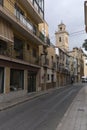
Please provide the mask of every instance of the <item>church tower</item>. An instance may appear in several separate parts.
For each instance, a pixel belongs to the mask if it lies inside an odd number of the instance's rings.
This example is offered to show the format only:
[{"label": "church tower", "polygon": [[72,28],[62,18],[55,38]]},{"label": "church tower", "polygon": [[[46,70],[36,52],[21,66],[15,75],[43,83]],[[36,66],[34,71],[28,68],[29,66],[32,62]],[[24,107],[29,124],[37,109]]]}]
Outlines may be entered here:
[{"label": "church tower", "polygon": [[65,24],[62,23],[58,25],[58,30],[55,34],[56,38],[56,46],[60,48],[65,50],[66,51],[70,50],[69,49],[69,35],[67,31],[66,32],[66,28]]}]

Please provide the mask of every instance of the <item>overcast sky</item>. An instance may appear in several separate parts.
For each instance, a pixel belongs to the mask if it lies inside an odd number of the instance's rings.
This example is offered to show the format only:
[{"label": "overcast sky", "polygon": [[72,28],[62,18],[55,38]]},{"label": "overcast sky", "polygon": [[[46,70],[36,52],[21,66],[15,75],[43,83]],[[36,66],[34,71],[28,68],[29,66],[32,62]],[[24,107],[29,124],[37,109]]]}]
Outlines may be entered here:
[{"label": "overcast sky", "polygon": [[[59,30],[58,29],[58,24],[62,23],[61,22],[61,21],[66,25],[66,29],[69,33],[69,34],[73,33],[75,34],[71,35],[69,37],[69,46],[70,50],[74,47],[81,47],[82,45],[82,44],[87,37],[87,33],[86,35],[85,31],[84,18],[84,0],[45,0],[45,18],[49,26],[49,30],[50,38],[52,42],[55,42],[55,31]],[[80,33],[76,33],[76,35],[74,32],[79,32]],[[84,30],[83,32],[82,30],[83,30]],[[80,31],[82,32],[80,32],[78,31]]]}]

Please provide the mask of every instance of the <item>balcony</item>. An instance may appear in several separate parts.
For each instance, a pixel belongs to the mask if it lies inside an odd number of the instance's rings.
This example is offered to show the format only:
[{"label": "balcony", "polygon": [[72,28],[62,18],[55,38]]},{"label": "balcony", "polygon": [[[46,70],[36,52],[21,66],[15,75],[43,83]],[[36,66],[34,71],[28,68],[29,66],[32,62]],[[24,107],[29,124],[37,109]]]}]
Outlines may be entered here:
[{"label": "balcony", "polygon": [[52,69],[55,70],[56,68],[56,63],[54,62],[52,62]]},{"label": "balcony", "polygon": [[34,20],[37,24],[42,23],[43,23],[44,19],[44,2],[42,3],[43,5],[42,10],[41,8],[37,2],[36,0],[19,0],[18,2],[22,4],[30,14],[32,18],[33,20],[34,18]]},{"label": "balcony", "polygon": [[64,74],[70,74],[70,72],[69,68],[65,67],[61,65],[58,65],[57,67],[57,71]]},{"label": "balcony", "polygon": [[46,58],[43,63],[43,66],[47,68],[49,65],[49,60],[50,59]]},{"label": "balcony", "polygon": [[20,14],[20,18],[18,14],[17,16],[16,8],[15,7],[11,5],[13,10],[14,10],[13,12],[9,9],[1,5],[0,6],[0,16],[10,23],[12,27],[13,28],[15,29],[21,34],[29,40],[34,43],[38,45],[42,45],[46,46],[50,44],[50,40],[44,36],[41,32],[39,32],[38,28],[37,28],[24,16]]},{"label": "balcony", "polygon": [[49,60],[46,55],[47,54],[41,54],[40,60],[41,58],[40,65],[46,68],[49,66]]},{"label": "balcony", "polygon": [[30,54],[28,54],[30,53],[26,51],[28,50],[20,49],[20,50],[16,48],[12,45],[9,46],[9,45],[4,42],[2,43],[0,43],[0,59],[11,61],[13,61],[19,63],[25,64],[28,65],[26,64],[30,65],[39,66],[39,57],[38,59],[39,56],[34,57]]},{"label": "balcony", "polygon": [[49,47],[51,43],[50,44],[50,39],[47,37],[45,37],[45,42]]},{"label": "balcony", "polygon": [[59,73],[60,69],[60,66],[58,64],[57,66],[57,70]]},{"label": "balcony", "polygon": [[59,64],[57,68],[57,71],[61,73],[66,73],[65,67],[61,64]]}]

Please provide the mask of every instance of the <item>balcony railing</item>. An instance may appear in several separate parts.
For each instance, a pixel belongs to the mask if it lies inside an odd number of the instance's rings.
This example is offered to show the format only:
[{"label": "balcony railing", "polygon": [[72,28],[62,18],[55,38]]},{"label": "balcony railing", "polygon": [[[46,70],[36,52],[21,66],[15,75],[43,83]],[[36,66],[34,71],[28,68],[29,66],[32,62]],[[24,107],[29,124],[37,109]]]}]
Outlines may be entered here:
[{"label": "balcony railing", "polygon": [[56,63],[54,62],[52,62],[52,69],[56,69]]},{"label": "balcony railing", "polygon": [[70,74],[70,70],[63,66],[59,65],[57,67],[57,71],[64,74]]},{"label": "balcony railing", "polygon": [[40,65],[46,67],[50,66],[49,65],[49,59],[47,58],[45,54],[42,54],[40,57]]},{"label": "balcony railing", "polygon": [[44,18],[44,3],[43,1],[40,2],[43,2],[43,3],[42,3],[43,7],[41,7],[40,8],[39,3],[38,4],[36,0],[30,0],[31,3],[39,14],[40,14],[41,17]]},{"label": "balcony railing", "polygon": [[33,57],[33,55],[29,54],[29,52],[27,50],[21,49],[19,51],[15,50],[13,45],[11,46],[7,46],[7,48],[3,49],[5,48],[0,48],[0,57],[3,56],[5,57],[3,58],[8,58],[12,59],[12,57],[15,61],[15,59],[18,60],[26,62],[30,64],[39,65],[39,56]]},{"label": "balcony railing", "polygon": [[49,59],[47,57],[44,61],[43,65],[48,66],[49,66]]},{"label": "balcony railing", "polygon": [[[20,13],[18,12],[17,11],[14,5],[10,3],[9,2],[10,6],[12,6],[12,7],[14,11],[13,12],[9,9],[11,8],[7,8],[3,6],[5,5],[0,4],[5,11],[6,12],[10,15],[11,15],[11,18],[14,19],[14,22],[15,20],[17,25],[18,23],[18,22],[22,24],[22,26],[24,26],[34,35],[38,38],[40,39],[38,40],[40,40],[47,45],[50,45],[50,39],[46,37],[40,32],[36,26],[35,27],[33,23],[29,21],[29,19]],[[27,31],[27,30],[26,29],[26,31]]]}]

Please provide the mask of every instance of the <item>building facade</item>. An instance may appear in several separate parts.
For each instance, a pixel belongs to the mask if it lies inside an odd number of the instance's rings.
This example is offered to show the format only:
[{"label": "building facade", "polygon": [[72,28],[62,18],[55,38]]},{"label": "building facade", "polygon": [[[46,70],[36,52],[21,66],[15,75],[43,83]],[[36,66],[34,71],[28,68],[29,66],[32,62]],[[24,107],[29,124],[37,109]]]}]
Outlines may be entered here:
[{"label": "building facade", "polygon": [[60,85],[58,86],[63,86],[69,84],[70,82],[69,83],[70,79],[69,81],[70,76],[69,63],[69,57],[68,53],[69,47],[69,42],[68,38],[69,40],[69,35],[67,31],[66,32],[66,28],[65,24],[62,23],[58,25],[58,30],[55,34],[56,40],[56,47],[55,45],[56,50],[57,54],[58,52],[57,56],[57,60],[56,58],[57,62],[57,82],[60,82],[56,84]]},{"label": "building facade", "polygon": [[[1,100],[5,99],[8,100],[7,95],[11,98],[14,98],[18,96],[25,95],[26,93],[49,89],[50,88],[58,86],[63,86],[69,84],[70,74],[69,63],[70,65],[70,55],[67,54],[69,48],[68,41],[68,32],[66,31],[66,27],[62,22],[58,27],[58,32],[55,33],[56,37],[56,46],[50,44],[48,25],[44,19],[44,0],[18,0],[0,0],[0,94],[4,96],[5,97]],[[78,78],[79,80],[82,73],[82,61],[77,55],[78,67]],[[57,48],[57,55],[55,52],[55,48]],[[72,53],[72,55],[74,55],[75,56],[76,55]]]},{"label": "building facade", "polygon": [[47,39],[43,34],[43,33],[39,31],[39,27],[38,26],[39,24],[44,22],[44,0],[40,1],[33,0],[27,1],[29,0],[18,0],[20,1],[14,0],[0,0],[0,93],[9,93],[14,91],[18,92],[17,91],[24,94],[27,92],[39,91],[40,89],[40,68],[41,70],[39,59],[39,45],[44,46],[45,49],[47,45],[48,46],[49,43]]},{"label": "building facade", "polygon": [[[41,66],[41,80],[40,78],[41,84],[41,90],[45,90],[51,88],[56,87],[56,64],[55,53],[55,49],[54,45],[51,44],[46,47],[42,46],[39,47],[40,60]],[[49,35],[49,27],[47,23],[46,24],[46,20],[44,23],[39,25],[40,30],[47,38],[47,40],[50,44]]]},{"label": "building facade", "polygon": [[42,63],[41,61],[41,83],[42,91],[44,89],[48,89],[56,86],[56,68],[55,53],[55,48],[53,46],[49,46],[47,49],[47,55],[42,54],[41,57],[42,61],[41,59]]},{"label": "building facade", "polygon": [[86,54],[83,55],[84,65],[84,72],[83,76],[87,76],[87,58]]},{"label": "building facade", "polygon": [[56,49],[56,76],[57,74],[56,78],[57,86],[64,86],[70,84],[70,70],[69,66],[70,62],[70,57],[63,49],[57,48]]},{"label": "building facade", "polygon": [[80,48],[74,47],[76,48],[72,48],[74,49],[70,52],[69,53],[72,58],[73,56],[73,68],[72,66],[73,70],[73,75],[76,83],[77,82],[81,81],[81,78],[84,74],[84,63],[83,56],[84,54],[81,48]]}]

